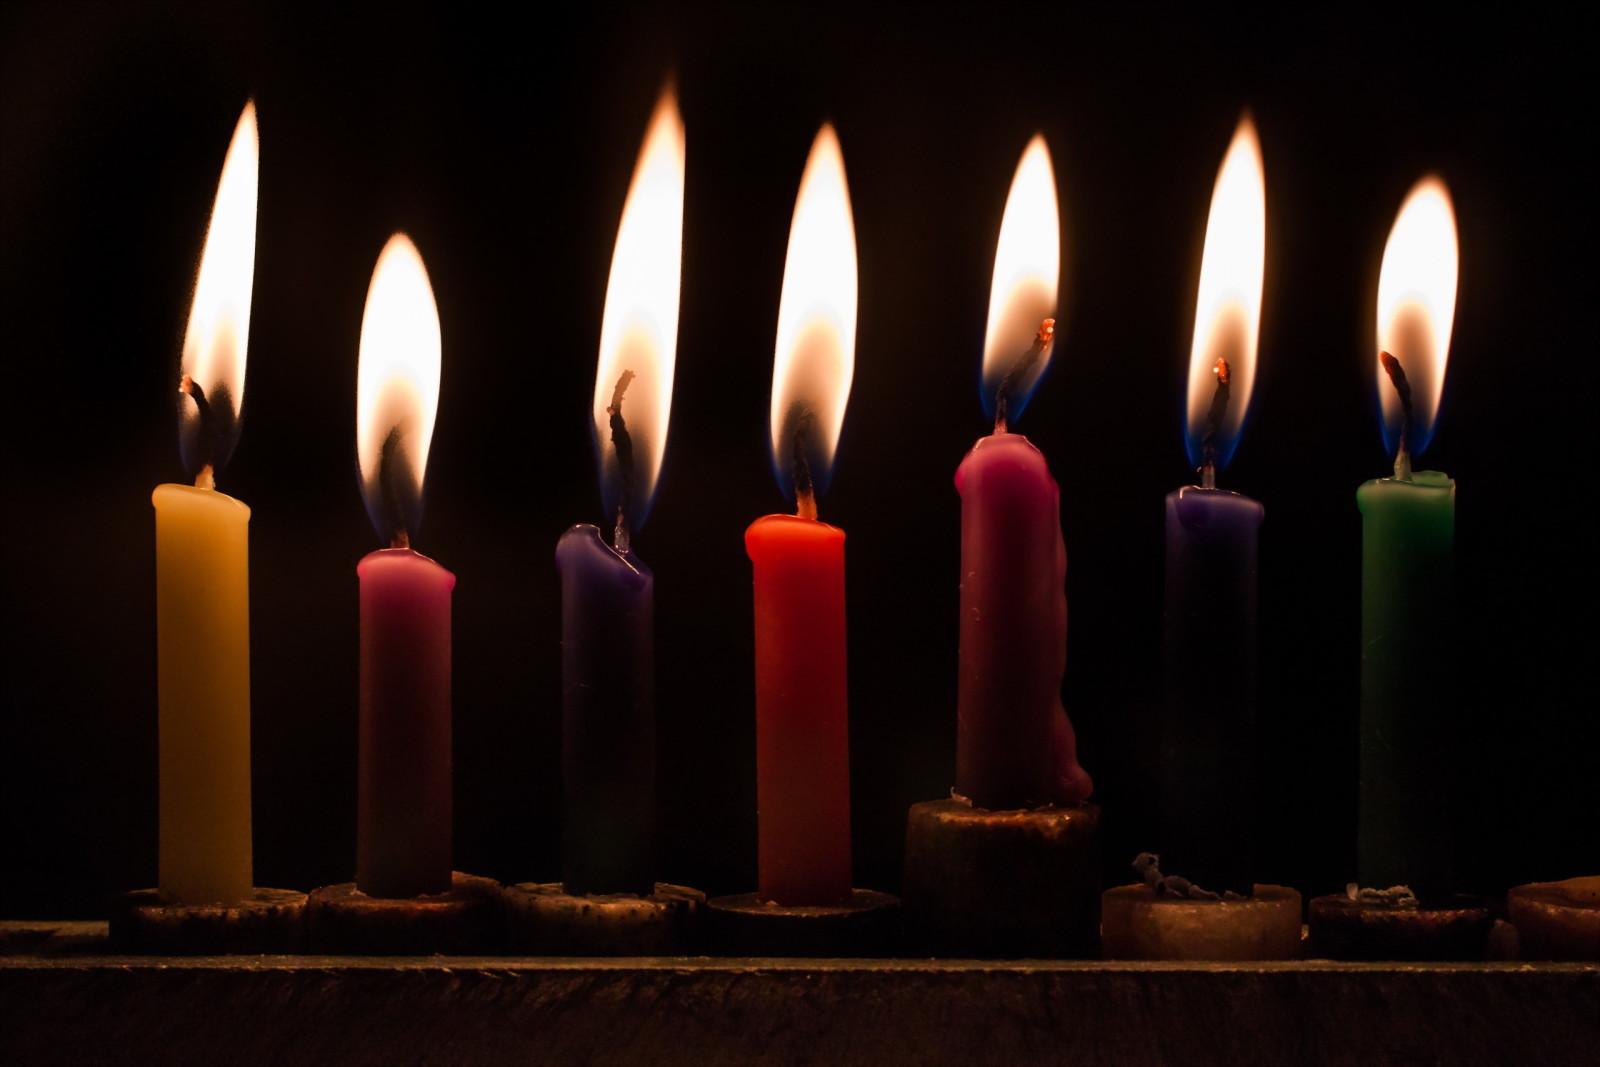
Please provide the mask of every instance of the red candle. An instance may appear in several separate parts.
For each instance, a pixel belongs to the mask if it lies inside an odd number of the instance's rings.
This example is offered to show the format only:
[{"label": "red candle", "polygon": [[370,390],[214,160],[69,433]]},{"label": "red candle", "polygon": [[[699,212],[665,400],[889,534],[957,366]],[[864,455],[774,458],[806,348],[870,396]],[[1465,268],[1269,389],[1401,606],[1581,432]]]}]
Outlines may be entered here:
[{"label": "red candle", "polygon": [[1046,367],[1054,345],[1054,310],[1059,276],[1059,226],[1053,172],[1043,137],[1035,137],[1023,154],[1012,185],[998,240],[984,362],[983,395],[995,418],[995,433],[978,441],[956,472],[956,486],[962,498],[961,603],[956,791],[977,806],[995,811],[1082,802],[1091,794],[1092,781],[1076,760],[1076,739],[1061,700],[1067,638],[1066,551],[1061,531],[1059,490],[1042,453],[1023,437],[1009,432]]},{"label": "red candle", "polygon": [[380,255],[369,290],[361,333],[358,379],[357,446],[365,501],[376,530],[390,547],[370,553],[359,563],[361,632],[357,888],[376,897],[399,898],[447,892],[451,884],[451,597],[455,576],[408,545],[420,517],[422,484],[436,412],[440,378],[441,340],[436,307],[422,258],[407,236],[395,234]]},{"label": "red candle", "polygon": [[832,127],[824,126],[815,140],[800,187],[791,230],[779,310],[771,416],[773,459],[779,481],[796,501],[799,514],[759,518],[745,533],[754,573],[756,656],[760,898],[787,906],[843,904],[851,895],[844,563],[844,532],[816,520],[816,495],[830,470],[853,371],[857,286],[854,231],[841,151]]},{"label": "red candle", "polygon": [[745,543],[754,569],[758,729],[757,733],[760,891],[762,898],[784,904],[842,904],[851,892],[844,558],[845,531],[815,520],[791,515],[770,515],[757,520],[746,530]]}]

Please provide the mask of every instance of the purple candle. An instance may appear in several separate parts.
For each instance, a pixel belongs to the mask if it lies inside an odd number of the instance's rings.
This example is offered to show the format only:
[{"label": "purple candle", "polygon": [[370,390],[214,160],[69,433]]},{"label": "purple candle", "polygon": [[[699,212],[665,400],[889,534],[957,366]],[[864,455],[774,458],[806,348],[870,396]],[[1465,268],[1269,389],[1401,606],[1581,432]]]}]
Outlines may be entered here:
[{"label": "purple candle", "polygon": [[451,884],[451,598],[455,575],[408,546],[420,516],[423,477],[436,414],[440,379],[441,337],[436,307],[421,256],[407,236],[395,234],[381,253],[370,285],[361,332],[358,380],[357,445],[363,495],[376,530],[390,547],[370,553],[359,563],[361,631],[357,888],[372,897],[399,898],[447,892]]},{"label": "purple candle", "polygon": [[1256,365],[1263,278],[1265,210],[1261,156],[1253,125],[1247,116],[1240,123],[1217,178],[1206,234],[1189,371],[1187,450],[1203,484],[1179,489],[1166,498],[1164,669],[1165,695],[1162,731],[1159,852],[1164,873],[1183,876],[1209,891],[1250,894],[1253,878],[1253,761],[1256,694],[1257,612],[1257,533],[1265,508],[1252,498],[1215,488],[1216,474],[1232,456],[1248,406]]},{"label": "purple candle", "polygon": [[618,231],[604,309],[593,409],[593,423],[605,508],[614,519],[614,545],[606,545],[599,527],[579,523],[563,533],[555,560],[563,583],[563,883],[567,894],[652,893],[655,879],[652,832],[654,814],[653,575],[632,549],[631,534],[642,525],[653,496],[666,440],[674,371],[681,258],[685,151],[683,126],[670,88],[659,100],[640,153]]},{"label": "purple candle", "polygon": [[1023,437],[1008,432],[1047,365],[1054,343],[1054,313],[1059,275],[1059,228],[1053,172],[1043,137],[1035,137],[1022,156],[1010,191],[998,241],[984,362],[983,397],[995,420],[995,433],[977,442],[956,473],[956,487],[962,498],[961,608],[956,791],[977,806],[997,810],[1077,803],[1090,796],[1093,781],[1077,762],[1075,738],[1060,697],[1066,654],[1065,548],[1060,525],[1059,489],[1041,452]]}]

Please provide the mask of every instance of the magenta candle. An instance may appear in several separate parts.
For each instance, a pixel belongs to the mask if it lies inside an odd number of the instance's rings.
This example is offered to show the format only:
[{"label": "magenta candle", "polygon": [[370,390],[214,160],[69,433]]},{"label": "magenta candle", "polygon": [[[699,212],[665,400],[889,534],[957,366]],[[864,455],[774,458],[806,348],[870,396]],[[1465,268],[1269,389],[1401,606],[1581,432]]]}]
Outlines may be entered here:
[{"label": "magenta candle", "polygon": [[390,546],[367,555],[357,567],[360,585],[359,787],[356,888],[373,897],[402,898],[447,892],[451,884],[451,594],[456,577],[434,561],[410,549],[410,537],[420,518],[423,479],[439,393],[441,344],[437,313],[423,261],[410,239],[396,233],[380,255],[369,290],[361,334],[358,380],[357,446],[363,494],[376,531]]},{"label": "magenta candle", "polygon": [[[1088,777],[1076,761],[1075,742],[1060,695],[1066,657],[1067,605],[1064,586],[1067,557],[1059,519],[1059,491],[1042,453],[1020,434],[998,433],[979,440],[957,470],[956,487],[962,498],[962,567],[957,769],[957,791],[983,808],[1008,809],[1084,800],[1092,787]],[[1064,774],[1056,774],[1058,749]]]},{"label": "magenta candle", "polygon": [[357,567],[360,584],[360,686],[358,840],[357,885],[362,892],[378,897],[407,897],[448,891],[451,875],[451,594],[456,577],[436,562],[410,549],[383,549],[368,554]]},{"label": "magenta candle", "polygon": [[1043,137],[1035,137],[1023,154],[1010,191],[998,239],[982,382],[984,399],[995,418],[995,433],[978,441],[957,470],[955,483],[962,500],[959,675],[956,791],[977,806],[997,810],[1079,803],[1090,795],[1093,781],[1077,762],[1075,736],[1060,697],[1066,658],[1067,612],[1065,589],[1066,551],[1061,531],[1059,490],[1043,454],[1024,437],[1008,432],[1044,371],[1053,348],[1059,267],[1059,227],[1053,172]]}]

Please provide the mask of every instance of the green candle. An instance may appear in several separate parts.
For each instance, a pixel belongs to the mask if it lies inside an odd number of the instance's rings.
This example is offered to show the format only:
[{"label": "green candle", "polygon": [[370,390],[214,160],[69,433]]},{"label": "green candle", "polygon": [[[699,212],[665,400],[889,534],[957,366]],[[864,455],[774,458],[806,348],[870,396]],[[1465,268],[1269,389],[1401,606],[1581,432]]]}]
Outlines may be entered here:
[{"label": "green candle", "polygon": [[1451,607],[1455,482],[1442,472],[1420,471],[1407,478],[1369,480],[1358,489],[1357,500],[1363,517],[1360,820],[1358,868],[1362,885],[1377,887],[1409,883],[1416,892],[1441,889],[1448,880],[1446,761],[1440,760],[1440,736],[1447,727],[1443,697],[1448,693],[1447,637]]},{"label": "green candle", "polygon": [[1454,218],[1446,186],[1429,177],[1413,187],[1391,231],[1380,274],[1378,308],[1379,387],[1385,435],[1395,454],[1394,477],[1365,482],[1356,494],[1363,521],[1361,660],[1361,752],[1358,869],[1362,885],[1380,888],[1406,883],[1422,898],[1450,889],[1449,751],[1452,686],[1450,627],[1452,616],[1455,482],[1442,472],[1411,470],[1411,458],[1427,446],[1435,421],[1451,333],[1458,267]]}]

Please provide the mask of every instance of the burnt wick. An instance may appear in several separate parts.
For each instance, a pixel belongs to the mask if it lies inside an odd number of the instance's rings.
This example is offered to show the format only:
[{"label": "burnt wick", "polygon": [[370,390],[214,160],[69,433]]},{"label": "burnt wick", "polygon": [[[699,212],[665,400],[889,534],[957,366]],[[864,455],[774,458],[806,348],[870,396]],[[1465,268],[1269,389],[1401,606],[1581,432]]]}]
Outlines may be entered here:
[{"label": "burnt wick", "polygon": [[409,536],[402,503],[395,483],[400,462],[397,456],[401,434],[400,426],[391,427],[381,449],[378,473],[379,490],[383,513],[390,531],[390,548],[402,549],[409,548]]},{"label": "burnt wick", "polygon": [[627,511],[633,492],[635,477],[635,466],[632,440],[622,413],[622,405],[626,390],[636,376],[632,370],[624,370],[615,385],[610,404],[606,409],[618,466],[620,484],[614,533],[614,548],[620,553],[628,553],[630,546],[630,533],[627,518]]},{"label": "burnt wick", "polygon": [[995,434],[1008,433],[1008,412],[1011,398],[1021,386],[1024,380],[1032,371],[1053,341],[1055,322],[1054,318],[1046,318],[1040,322],[1033,344],[1011,364],[997,391],[995,409]]},{"label": "burnt wick", "polygon": [[1133,869],[1143,883],[1158,896],[1203,901],[1241,901],[1249,898],[1230,890],[1219,893],[1205,889],[1180,876],[1163,874],[1159,867],[1159,856],[1153,853],[1141,852],[1132,863]]},{"label": "burnt wick", "polygon": [[1202,463],[1200,469],[1202,487],[1208,489],[1216,488],[1216,463],[1223,423],[1226,417],[1231,392],[1230,367],[1225,359],[1218,357],[1212,370],[1216,377],[1216,385],[1206,419],[1205,429],[1202,439]]},{"label": "burnt wick", "polygon": [[796,513],[799,517],[815,520],[817,516],[815,489],[809,463],[808,446],[816,428],[816,418],[813,410],[800,399],[792,403],[784,418],[785,432],[791,443],[790,454],[797,509]]},{"label": "burnt wick", "polygon": [[1394,472],[1396,479],[1410,481],[1412,477],[1411,459],[1409,453],[1409,440],[1413,416],[1413,405],[1411,388],[1403,368],[1398,359],[1386,351],[1381,351],[1379,357],[1381,363],[1399,397],[1402,415],[1398,438]]},{"label": "burnt wick", "polygon": [[190,375],[184,374],[180,382],[179,394],[188,396],[196,405],[198,422],[197,445],[199,464],[195,477],[195,486],[210,489],[215,487],[214,457],[217,451],[216,439],[220,432],[210,404],[201,386]]}]

